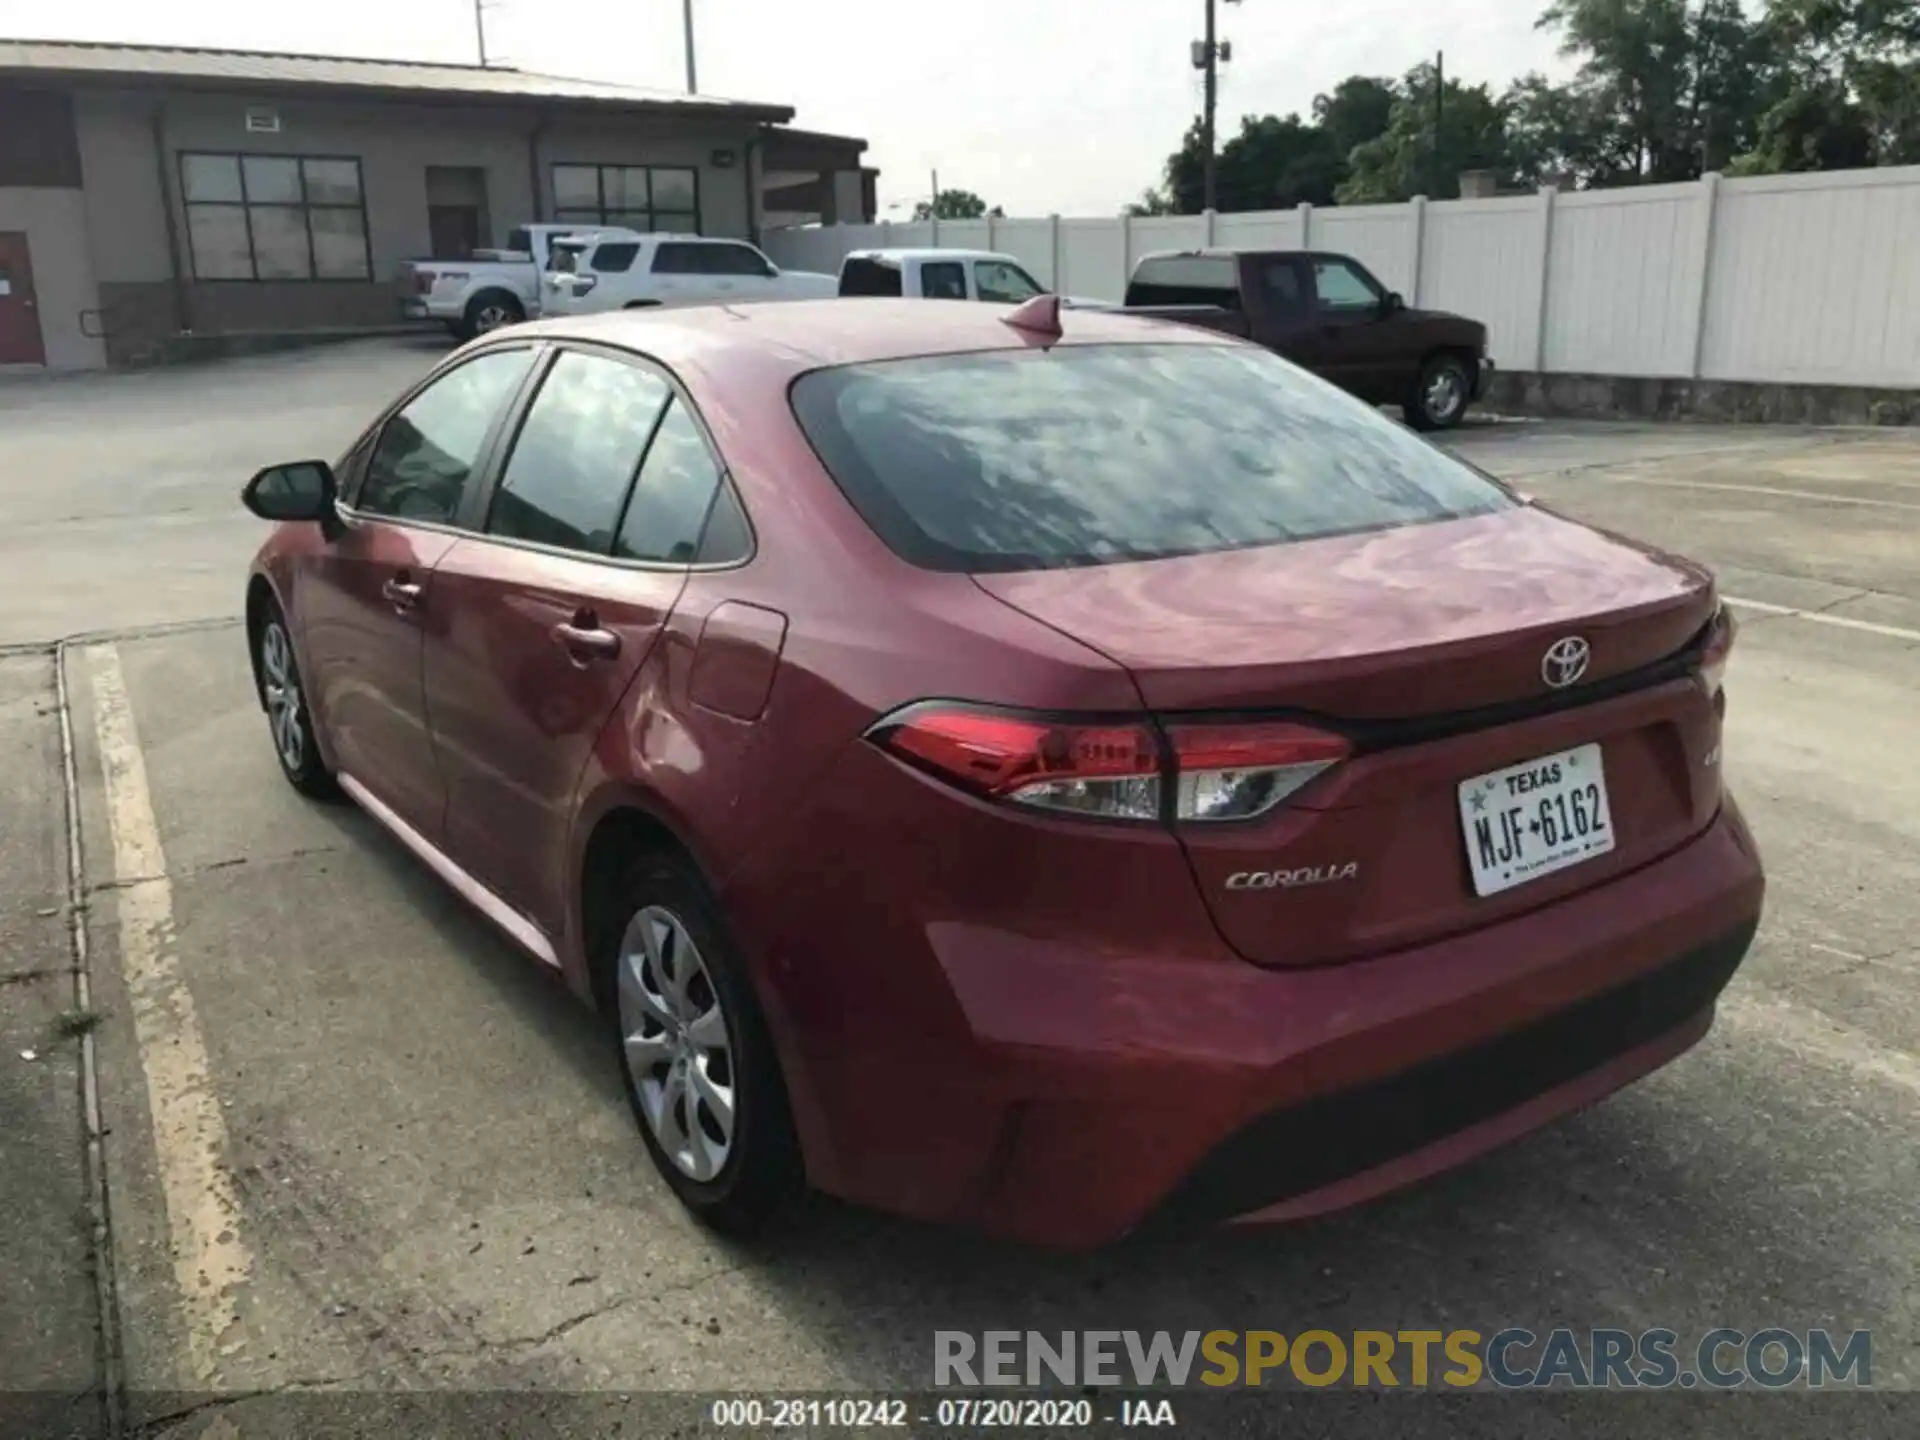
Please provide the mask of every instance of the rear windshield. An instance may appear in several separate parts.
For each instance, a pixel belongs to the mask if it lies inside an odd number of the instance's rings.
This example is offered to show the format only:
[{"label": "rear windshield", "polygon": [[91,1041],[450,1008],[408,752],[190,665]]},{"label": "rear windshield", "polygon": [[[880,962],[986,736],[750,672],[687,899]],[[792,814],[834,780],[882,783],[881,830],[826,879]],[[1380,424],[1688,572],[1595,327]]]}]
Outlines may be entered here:
[{"label": "rear windshield", "polygon": [[1183,306],[1208,305],[1240,310],[1238,262],[1230,256],[1177,255],[1142,260],[1133,271],[1123,300],[1126,306]]},{"label": "rear windshield", "polygon": [[901,266],[896,262],[866,257],[850,257],[844,261],[840,277],[840,295],[847,296],[899,297],[903,294]]},{"label": "rear windshield", "polygon": [[1091,346],[931,357],[833,368],[804,375],[791,390],[796,416],[828,470],[866,521],[894,551],[915,565],[943,571],[985,572],[1080,566],[1245,548],[1487,513],[1515,504],[1502,489],[1364,405],[1267,352],[1250,347],[1181,344]]}]

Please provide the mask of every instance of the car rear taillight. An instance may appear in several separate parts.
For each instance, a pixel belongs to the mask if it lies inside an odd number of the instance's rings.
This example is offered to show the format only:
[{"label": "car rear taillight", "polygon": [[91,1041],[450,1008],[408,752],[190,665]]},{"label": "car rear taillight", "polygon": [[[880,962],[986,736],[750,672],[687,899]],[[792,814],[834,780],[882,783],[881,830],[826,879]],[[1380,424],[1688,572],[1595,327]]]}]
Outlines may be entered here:
[{"label": "car rear taillight", "polygon": [[1246,819],[1270,811],[1351,751],[1345,738],[1293,723],[1265,722],[1167,725],[1164,742],[1147,721],[1080,721],[929,701],[893,713],[868,730],[868,738],[899,757],[955,785],[986,798],[1079,815],[1133,821],[1205,822]]},{"label": "car rear taillight", "polygon": [[1707,637],[1696,669],[1696,675],[1718,713],[1725,715],[1724,675],[1737,630],[1732,612],[1722,604],[1709,625]]},{"label": "car rear taillight", "polygon": [[422,295],[430,293],[434,286],[435,278],[433,274],[427,271],[415,270],[412,274],[412,289],[415,294]]},{"label": "car rear taillight", "polygon": [[1154,737],[1145,724],[1078,724],[1022,715],[935,704],[909,707],[880,722],[867,733],[878,744],[944,779],[983,796],[1041,808],[1116,819],[1154,820],[1160,815],[1160,759]]},{"label": "car rear taillight", "polygon": [[1181,820],[1227,820],[1248,818],[1272,809],[1351,752],[1350,743],[1342,736],[1288,722],[1253,722],[1241,724],[1168,725],[1177,779],[1175,818]]}]

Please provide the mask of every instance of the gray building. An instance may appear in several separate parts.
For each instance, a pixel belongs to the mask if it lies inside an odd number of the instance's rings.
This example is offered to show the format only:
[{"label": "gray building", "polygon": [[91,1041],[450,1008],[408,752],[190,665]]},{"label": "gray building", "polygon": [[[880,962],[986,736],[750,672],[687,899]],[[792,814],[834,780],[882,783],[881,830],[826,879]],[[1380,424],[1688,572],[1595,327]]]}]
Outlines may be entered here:
[{"label": "gray building", "polygon": [[871,219],[874,173],[862,168],[863,139],[787,129],[792,107],[650,91],[506,69],[226,51],[0,40],[0,368],[83,369],[151,360],[183,337],[363,328],[398,320],[395,280],[401,260],[501,245],[513,225],[544,220],[608,223],[753,238],[768,221]]}]

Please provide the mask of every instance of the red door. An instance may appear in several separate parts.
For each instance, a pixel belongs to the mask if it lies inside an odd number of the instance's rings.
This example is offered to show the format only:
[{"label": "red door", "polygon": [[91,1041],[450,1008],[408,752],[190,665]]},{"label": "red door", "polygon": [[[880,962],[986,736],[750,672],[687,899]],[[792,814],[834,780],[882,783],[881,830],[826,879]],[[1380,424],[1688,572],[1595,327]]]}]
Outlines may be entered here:
[{"label": "red door", "polygon": [[423,632],[444,621],[431,572],[457,538],[449,532],[359,518],[348,521],[345,533],[316,553],[302,591],[301,614],[308,688],[333,745],[336,769],[357,780],[436,847],[441,844],[446,793],[427,726],[422,684]]},{"label": "red door", "polygon": [[456,862],[552,936],[565,928],[564,874],[574,796],[595,742],[646,660],[686,581],[720,471],[699,427],[659,373],[637,361],[565,349],[555,357],[521,423],[487,506],[486,535],[463,539],[439,560],[433,582],[438,622],[426,637],[425,694],[446,791],[446,851]]},{"label": "red door", "polygon": [[0,364],[45,364],[45,356],[26,235],[18,232],[0,232]]},{"label": "red door", "polygon": [[475,539],[460,540],[440,561],[432,582],[437,619],[425,652],[425,681],[439,763],[446,785],[445,849],[457,862],[550,935],[562,929],[564,872],[573,796],[599,733],[639,670],[686,581],[686,571],[630,569]]}]

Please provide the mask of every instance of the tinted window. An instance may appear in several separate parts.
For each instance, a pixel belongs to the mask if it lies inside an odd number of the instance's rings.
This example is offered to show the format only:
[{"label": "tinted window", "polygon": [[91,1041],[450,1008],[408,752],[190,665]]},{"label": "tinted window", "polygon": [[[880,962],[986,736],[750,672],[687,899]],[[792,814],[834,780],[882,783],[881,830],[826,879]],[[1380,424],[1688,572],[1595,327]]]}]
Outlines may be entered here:
[{"label": "tinted window", "polygon": [[903,292],[901,269],[897,262],[872,258],[850,257],[843,263],[840,280],[840,294],[844,296],[876,296],[899,297]]},{"label": "tinted window", "polygon": [[529,231],[523,227],[516,227],[508,232],[504,249],[511,251],[532,253],[534,247]]},{"label": "tinted window", "polygon": [[834,479],[881,538],[910,562],[941,570],[986,571],[1059,567],[1233,549],[1482,513],[1511,505],[1504,491],[1361,404],[1267,352],[1250,347],[1195,344],[1089,346],[934,357],[814,371],[792,389],[795,413]]},{"label": "tinted window", "polygon": [[1266,296],[1270,312],[1278,316],[1289,317],[1303,315],[1310,307],[1303,280],[1301,267],[1290,258],[1264,261],[1259,268],[1260,280]]},{"label": "tinted window", "polygon": [[598,245],[590,263],[593,270],[604,273],[620,273],[628,271],[637,255],[639,247],[638,242],[616,242]]},{"label": "tinted window", "polygon": [[701,534],[720,476],[719,468],[698,428],[683,403],[676,399],[661,423],[649,449],[618,537],[615,553],[626,558],[691,564],[699,548]]},{"label": "tinted window", "polygon": [[1344,311],[1372,310],[1378,307],[1383,297],[1374,283],[1349,262],[1339,259],[1315,259],[1314,268],[1315,285],[1321,309]]},{"label": "tinted window", "polygon": [[727,564],[745,560],[752,551],[752,534],[743,510],[730,484],[723,482],[719,488],[702,539],[698,560],[702,564]]},{"label": "tinted window", "polygon": [[957,262],[927,262],[920,267],[922,296],[931,299],[954,300],[967,300],[967,291],[964,266]]},{"label": "tinted window", "polygon": [[697,274],[702,272],[701,246],[696,244],[673,242],[663,242],[658,245],[651,268],[654,273],[667,274]]},{"label": "tinted window", "polygon": [[1003,261],[983,261],[975,263],[975,274],[977,297],[981,301],[1011,303],[1022,302],[1041,292],[1041,287],[1019,267]]},{"label": "tinted window", "polygon": [[1211,305],[1238,310],[1240,306],[1237,261],[1231,256],[1174,255],[1142,260],[1134,270],[1125,295],[1125,305]]},{"label": "tinted window", "polygon": [[493,498],[488,528],[491,533],[601,555],[607,555],[624,499],[670,388],[658,376],[635,366],[597,356],[563,352],[547,374],[515,440],[499,489]]},{"label": "tinted window", "polygon": [[359,508],[374,514],[445,523],[452,521],[489,431],[531,365],[533,352],[523,348],[489,353],[467,362],[434,381],[387,422],[372,456],[356,503]]},{"label": "tinted window", "polygon": [[706,274],[767,277],[772,274],[769,264],[762,255],[748,246],[732,244],[711,244],[700,248],[705,248]]}]

